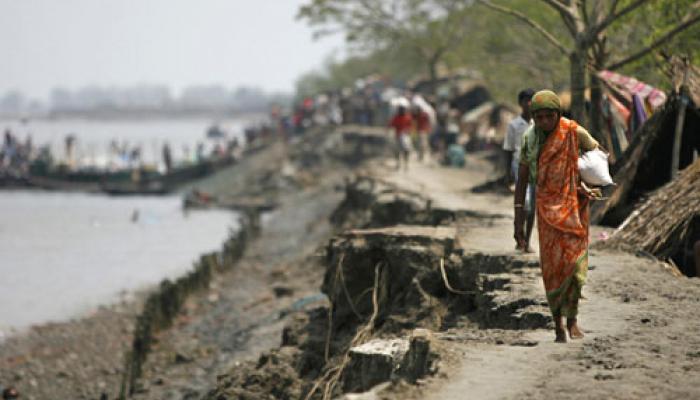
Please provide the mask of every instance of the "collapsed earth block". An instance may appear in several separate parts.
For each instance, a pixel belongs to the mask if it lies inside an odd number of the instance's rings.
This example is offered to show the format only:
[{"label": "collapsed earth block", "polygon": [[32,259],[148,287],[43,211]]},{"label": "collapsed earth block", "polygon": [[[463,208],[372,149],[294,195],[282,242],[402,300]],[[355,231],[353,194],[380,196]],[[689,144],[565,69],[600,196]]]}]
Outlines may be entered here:
[{"label": "collapsed earth block", "polygon": [[331,240],[327,249],[327,267],[321,291],[326,294],[333,303],[333,314],[338,326],[349,320],[364,319],[373,313],[372,293],[375,280],[375,272],[379,272],[377,292],[379,321],[390,314],[413,308],[420,310],[425,291],[432,292],[425,286],[436,286],[434,282],[440,282],[439,267],[440,261],[450,255],[457,245],[455,240],[456,230],[449,227],[396,226],[387,228],[359,230],[351,230]]},{"label": "collapsed earth block", "polygon": [[344,377],[343,392],[363,392],[382,382],[388,381],[395,377],[400,367],[402,361],[407,354],[409,349],[409,343],[408,339],[397,338],[393,339],[375,339],[361,345],[351,348],[349,352],[350,361],[345,370]]}]

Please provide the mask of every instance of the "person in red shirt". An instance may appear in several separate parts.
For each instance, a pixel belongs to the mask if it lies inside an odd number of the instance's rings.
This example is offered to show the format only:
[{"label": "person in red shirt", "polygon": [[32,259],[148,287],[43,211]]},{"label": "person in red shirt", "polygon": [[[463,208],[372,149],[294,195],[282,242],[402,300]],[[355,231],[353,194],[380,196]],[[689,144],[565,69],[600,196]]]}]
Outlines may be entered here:
[{"label": "person in red shirt", "polygon": [[407,111],[405,107],[399,106],[397,112],[391,120],[388,126],[394,128],[396,144],[396,148],[395,153],[397,161],[397,169],[400,169],[401,165],[401,161],[403,158],[404,165],[404,169],[408,170],[408,163],[409,153],[411,149],[411,143],[410,134],[413,127],[413,120],[411,116]]},{"label": "person in red shirt", "polygon": [[414,139],[414,144],[418,153],[418,159],[422,161],[425,153],[428,149],[428,138],[431,128],[429,115],[418,106],[414,106],[412,109],[412,116],[414,123],[414,130],[415,134]]}]

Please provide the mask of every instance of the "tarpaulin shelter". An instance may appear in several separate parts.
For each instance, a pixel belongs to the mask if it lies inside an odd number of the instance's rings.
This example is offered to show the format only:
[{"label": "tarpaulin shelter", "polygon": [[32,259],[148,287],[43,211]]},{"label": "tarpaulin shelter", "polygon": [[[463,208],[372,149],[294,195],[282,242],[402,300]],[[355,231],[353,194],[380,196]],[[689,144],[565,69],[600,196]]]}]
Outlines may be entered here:
[{"label": "tarpaulin shelter", "polygon": [[591,222],[615,226],[622,222],[632,211],[641,198],[648,193],[662,186],[671,180],[674,138],[677,125],[680,130],[679,170],[681,170],[693,163],[696,152],[700,152],[700,112],[692,99],[698,93],[688,93],[687,87],[672,91],[663,105],[647,120],[634,135],[628,147],[611,170],[616,185],[605,190],[607,200],[594,203],[591,209]]},{"label": "tarpaulin shelter", "polygon": [[612,71],[605,70],[598,72],[598,77],[609,85],[617,88],[622,91],[629,101],[631,100],[631,96],[637,96],[648,103],[653,109],[657,109],[665,103],[667,96],[663,91],[636,79],[637,78],[629,77]]},{"label": "tarpaulin shelter", "polygon": [[627,76],[611,71],[604,70],[598,72],[597,75],[603,85],[603,95],[601,107],[604,123],[602,135],[605,141],[605,145],[612,153],[612,160],[616,161],[627,148],[634,135],[654,112],[660,109],[666,101],[667,97],[664,92],[635,78]]}]

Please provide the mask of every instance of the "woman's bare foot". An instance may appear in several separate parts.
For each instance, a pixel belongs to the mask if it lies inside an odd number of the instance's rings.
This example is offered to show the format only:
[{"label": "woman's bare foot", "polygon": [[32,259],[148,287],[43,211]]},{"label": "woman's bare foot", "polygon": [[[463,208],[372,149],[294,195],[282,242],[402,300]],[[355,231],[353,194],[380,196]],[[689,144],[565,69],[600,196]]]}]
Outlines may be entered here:
[{"label": "woman's bare foot", "polygon": [[558,343],[567,343],[567,339],[566,332],[563,328],[561,329],[555,329],[555,335],[556,333],[555,342]]},{"label": "woman's bare foot", "polygon": [[567,318],[567,328],[569,332],[569,335],[571,339],[582,339],[584,336],[583,332],[582,332],[577,323],[577,319],[575,318]]},{"label": "woman's bare foot", "polygon": [[555,321],[555,336],[556,334],[555,342],[560,343],[565,343],[567,342],[567,338],[566,331],[564,328],[563,324],[562,319],[561,317],[554,317]]}]

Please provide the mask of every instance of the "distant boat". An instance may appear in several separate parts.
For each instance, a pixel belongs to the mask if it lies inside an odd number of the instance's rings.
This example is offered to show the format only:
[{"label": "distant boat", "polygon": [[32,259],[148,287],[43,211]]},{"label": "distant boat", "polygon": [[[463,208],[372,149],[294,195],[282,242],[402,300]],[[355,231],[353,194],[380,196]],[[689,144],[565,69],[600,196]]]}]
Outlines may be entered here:
[{"label": "distant boat", "polygon": [[159,180],[150,180],[152,181],[140,182],[128,182],[105,184],[100,185],[100,190],[104,193],[115,196],[136,195],[163,195],[169,193],[172,189]]},{"label": "distant boat", "polygon": [[39,169],[35,170],[30,170],[30,174],[25,178],[29,186],[47,190],[69,191],[92,192],[96,192],[100,191],[100,186],[107,183],[126,182],[131,180],[133,171],[129,170],[110,172],[92,169],[87,169],[75,171],[70,171],[62,169],[48,171]]},{"label": "distant boat", "polygon": [[208,128],[206,134],[207,138],[213,139],[217,139],[224,138],[225,136],[225,132],[218,124],[214,124]]},{"label": "distant boat", "polygon": [[32,163],[28,174],[19,176],[0,171],[0,189],[25,188],[36,188],[46,190],[88,192],[101,192],[113,195],[155,195],[168,193],[185,184],[202,178],[235,163],[235,158],[230,156],[208,158],[196,164],[177,166],[166,173],[161,173],[154,169],[138,167],[115,171],[109,171],[92,167],[73,170],[63,165],[56,167],[39,160]]},{"label": "distant boat", "polygon": [[219,170],[235,163],[234,158],[224,158],[226,159],[206,160],[197,164],[179,167],[175,168],[170,172],[163,174],[155,174],[149,175],[137,181],[105,182],[100,185],[100,190],[105,193],[112,195],[157,195],[170,193],[182,185],[207,176]]}]

